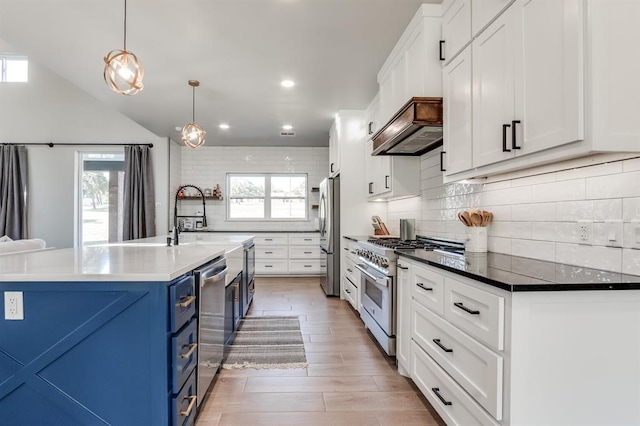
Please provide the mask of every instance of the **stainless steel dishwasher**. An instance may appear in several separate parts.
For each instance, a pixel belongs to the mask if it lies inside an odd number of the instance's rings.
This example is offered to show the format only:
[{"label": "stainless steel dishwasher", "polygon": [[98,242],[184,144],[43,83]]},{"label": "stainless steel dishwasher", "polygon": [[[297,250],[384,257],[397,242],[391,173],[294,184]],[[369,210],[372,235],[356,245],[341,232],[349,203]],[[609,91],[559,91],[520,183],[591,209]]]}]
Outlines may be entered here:
[{"label": "stainless steel dishwasher", "polygon": [[202,266],[194,271],[196,287],[196,295],[198,302],[198,353],[197,376],[197,406],[199,410],[214,377],[221,367],[224,354],[224,324],[225,302],[225,287],[227,271],[227,263],[225,257],[220,257]]}]

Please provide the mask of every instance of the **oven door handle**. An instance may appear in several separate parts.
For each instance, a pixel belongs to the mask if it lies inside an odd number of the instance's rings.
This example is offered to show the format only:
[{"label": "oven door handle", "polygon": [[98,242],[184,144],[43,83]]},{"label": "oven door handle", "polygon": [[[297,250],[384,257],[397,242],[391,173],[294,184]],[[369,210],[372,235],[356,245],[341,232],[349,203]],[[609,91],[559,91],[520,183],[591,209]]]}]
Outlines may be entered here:
[{"label": "oven door handle", "polygon": [[385,276],[385,278],[377,277],[368,272],[361,264],[357,264],[354,266],[358,269],[365,275],[371,279],[377,284],[386,287],[388,287],[388,280]]}]

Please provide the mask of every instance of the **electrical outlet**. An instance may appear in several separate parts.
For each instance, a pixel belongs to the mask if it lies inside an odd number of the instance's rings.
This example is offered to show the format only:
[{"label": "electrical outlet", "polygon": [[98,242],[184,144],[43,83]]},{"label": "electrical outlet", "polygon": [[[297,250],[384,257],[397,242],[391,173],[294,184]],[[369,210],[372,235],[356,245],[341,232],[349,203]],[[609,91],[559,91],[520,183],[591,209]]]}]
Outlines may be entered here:
[{"label": "electrical outlet", "polygon": [[593,243],[593,220],[578,220],[577,226],[578,240],[579,244],[590,245]]},{"label": "electrical outlet", "polygon": [[23,292],[4,292],[4,298],[5,320],[23,320],[24,318],[23,296]]}]

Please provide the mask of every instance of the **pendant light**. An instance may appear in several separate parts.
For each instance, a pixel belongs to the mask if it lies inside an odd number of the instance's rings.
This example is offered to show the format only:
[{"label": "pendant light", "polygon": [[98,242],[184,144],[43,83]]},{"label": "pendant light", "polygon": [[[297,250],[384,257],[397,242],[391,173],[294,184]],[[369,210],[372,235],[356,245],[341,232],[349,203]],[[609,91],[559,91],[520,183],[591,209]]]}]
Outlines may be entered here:
[{"label": "pendant light", "polygon": [[126,0],[124,0],[124,46],[123,50],[111,50],[104,58],[105,63],[104,72],[104,79],[110,89],[119,94],[128,95],[134,95],[143,89],[143,85],[142,81],[144,73],[143,67],[136,55],[131,52],[126,50]]},{"label": "pendant light", "polygon": [[192,121],[183,127],[182,132],[182,140],[184,144],[192,148],[197,148],[203,145],[205,141],[205,137],[206,133],[204,129],[195,122],[195,88],[199,86],[200,82],[197,80],[189,80],[188,83],[193,89],[192,94]]}]

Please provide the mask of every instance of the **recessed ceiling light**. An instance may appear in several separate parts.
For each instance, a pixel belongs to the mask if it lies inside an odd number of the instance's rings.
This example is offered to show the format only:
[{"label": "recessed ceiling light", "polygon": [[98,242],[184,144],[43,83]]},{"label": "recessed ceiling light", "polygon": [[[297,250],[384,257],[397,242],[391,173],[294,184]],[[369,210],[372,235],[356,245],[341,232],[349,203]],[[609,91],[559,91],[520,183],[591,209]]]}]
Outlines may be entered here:
[{"label": "recessed ceiling light", "polygon": [[283,125],[282,128],[284,130],[292,130],[293,128],[293,126],[291,125]]},{"label": "recessed ceiling light", "polygon": [[221,129],[225,129],[225,130],[230,128],[231,127],[227,124],[223,124],[225,123],[219,125],[220,130]]},{"label": "recessed ceiling light", "polygon": [[294,86],[295,86],[295,82],[291,80],[283,80],[280,85],[286,88],[290,88]]},{"label": "recessed ceiling light", "polygon": [[174,127],[175,131],[182,131],[182,127],[179,126],[175,126],[177,127]]}]

